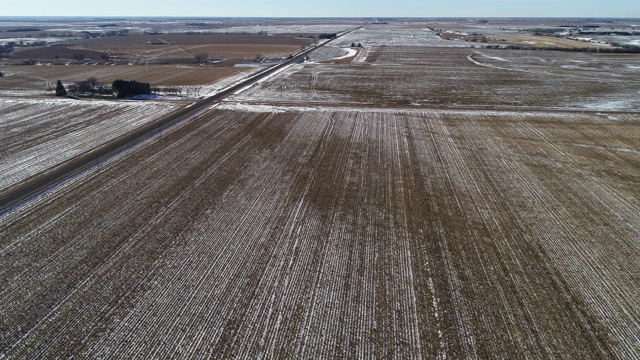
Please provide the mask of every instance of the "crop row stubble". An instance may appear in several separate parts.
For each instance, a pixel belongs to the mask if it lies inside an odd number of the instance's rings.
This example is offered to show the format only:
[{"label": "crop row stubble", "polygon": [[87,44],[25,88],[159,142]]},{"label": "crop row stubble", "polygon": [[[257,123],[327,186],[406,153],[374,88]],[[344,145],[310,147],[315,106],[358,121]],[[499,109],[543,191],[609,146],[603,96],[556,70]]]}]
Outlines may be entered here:
[{"label": "crop row stubble", "polygon": [[[460,48],[440,48],[397,46],[366,46],[366,61],[330,66],[322,64],[304,64],[292,67],[282,76],[263,83],[239,95],[235,99],[241,101],[276,102],[284,103],[347,104],[354,106],[373,105],[447,107],[525,108],[552,109],[628,110],[640,108],[637,94],[640,89],[639,69],[634,68],[634,58],[624,54],[581,54],[554,52],[475,50]],[[321,77],[314,76],[319,72],[323,73]]]},{"label": "crop row stubble", "polygon": [[486,114],[475,112],[312,111],[254,112],[215,110],[105,164],[98,175],[86,173],[70,189],[38,199],[39,205],[3,215],[2,222],[2,311],[7,317],[1,328],[0,346],[11,356],[161,356],[168,353],[189,357],[223,356],[430,357],[548,357],[560,354],[570,357],[626,357],[637,351],[634,329],[638,328],[637,288],[639,208],[637,131],[632,120],[603,120],[598,115]]},{"label": "crop row stubble", "polygon": [[0,181],[0,187],[4,188],[18,183],[39,172],[50,168],[91,149],[102,143],[115,138],[152,120],[178,108],[179,104],[168,102],[148,102],[134,101],[123,103],[104,101],[80,102],[70,100],[64,101],[37,99],[32,100],[0,98],[0,151],[1,157],[0,170],[2,174]]}]

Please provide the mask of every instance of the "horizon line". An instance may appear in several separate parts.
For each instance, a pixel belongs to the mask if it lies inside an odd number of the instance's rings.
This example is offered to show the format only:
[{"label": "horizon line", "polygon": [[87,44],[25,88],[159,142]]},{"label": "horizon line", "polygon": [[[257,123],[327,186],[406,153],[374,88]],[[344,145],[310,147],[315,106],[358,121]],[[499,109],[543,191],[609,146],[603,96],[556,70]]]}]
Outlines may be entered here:
[{"label": "horizon line", "polygon": [[612,16],[608,17],[588,16],[490,16],[433,16],[429,17],[421,16],[322,16],[268,16],[264,17],[256,16],[207,16],[185,15],[181,16],[169,15],[115,15],[111,16],[97,15],[0,15],[0,19],[17,18],[86,18],[91,19],[152,18],[175,19],[275,19],[379,19],[392,20],[415,19],[571,19],[594,20],[609,20],[613,19],[636,20],[640,20],[640,17],[620,17]]}]

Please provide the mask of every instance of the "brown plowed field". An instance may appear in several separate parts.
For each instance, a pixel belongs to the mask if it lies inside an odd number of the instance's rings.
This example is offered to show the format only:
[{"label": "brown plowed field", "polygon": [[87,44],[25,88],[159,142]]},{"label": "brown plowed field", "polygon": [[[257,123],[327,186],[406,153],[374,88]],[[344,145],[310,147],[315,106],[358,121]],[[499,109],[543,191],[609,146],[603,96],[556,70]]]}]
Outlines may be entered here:
[{"label": "brown plowed field", "polygon": [[1,219],[2,322],[0,346],[9,357],[91,356],[132,358],[176,354],[186,357],[316,357],[507,357],[628,358],[637,353],[640,216],[638,127],[632,117],[609,122],[591,114],[558,115],[509,113],[373,111],[258,112],[213,110],[207,114],[64,185]]},{"label": "brown plowed field", "polygon": [[154,86],[205,85],[213,84],[228,77],[248,71],[247,68],[221,67],[214,67],[198,66],[194,64],[186,65],[120,65],[116,66],[94,65],[83,66],[79,65],[67,66],[60,65],[42,66],[3,66],[2,71],[12,75],[4,77],[0,83],[0,90],[38,90],[44,93],[49,85],[55,87],[56,81],[60,80],[65,84],[85,80],[89,77],[96,77],[102,83],[109,85],[116,79],[133,79],[143,82],[148,82]]},{"label": "brown plowed field", "polygon": [[211,44],[189,45],[124,45],[120,46],[110,45],[88,45],[73,47],[79,51],[86,49],[92,51],[97,51],[108,54],[114,58],[121,60],[125,59],[138,60],[143,59],[151,63],[177,61],[188,64],[193,61],[195,55],[203,53],[207,54],[214,59],[225,59],[238,60],[249,59],[253,60],[258,54],[264,57],[276,58],[281,57],[286,57],[299,51],[301,47],[296,45],[252,44]]},{"label": "brown plowed field", "polygon": [[244,45],[216,44],[204,44],[202,45],[130,45],[124,46],[102,45],[95,45],[79,46],[80,49],[94,49],[102,52],[113,53],[120,53],[138,55],[152,55],[166,57],[170,59],[172,55],[185,56],[193,56],[199,53],[207,53],[214,57],[229,57],[236,58],[253,57],[259,53],[268,56],[277,56],[299,51],[301,46],[291,45],[248,44]]},{"label": "brown plowed field", "polygon": [[103,53],[98,51],[92,51],[87,49],[83,50],[76,49],[74,46],[40,46],[34,47],[18,48],[12,55],[13,58],[20,59],[36,59],[40,60],[53,59],[74,59],[74,56],[83,55],[85,59],[90,59],[96,61],[101,61]]}]

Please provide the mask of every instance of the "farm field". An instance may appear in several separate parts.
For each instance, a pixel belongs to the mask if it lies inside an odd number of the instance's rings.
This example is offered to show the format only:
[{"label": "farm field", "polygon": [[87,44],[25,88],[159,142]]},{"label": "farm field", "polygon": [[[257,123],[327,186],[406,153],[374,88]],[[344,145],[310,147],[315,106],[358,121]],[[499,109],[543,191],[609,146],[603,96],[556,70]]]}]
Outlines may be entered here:
[{"label": "farm field", "polygon": [[[438,358],[514,358],[631,359],[640,356],[640,171],[640,74],[636,55],[485,49],[458,40],[442,40],[423,23],[369,24],[310,55],[310,62],[288,66],[179,123],[108,158],[0,214],[0,358]],[[17,169],[35,154],[46,159],[185,106],[188,101],[76,101],[10,95],[12,90],[0,90],[1,165]],[[192,73],[215,78],[187,83],[187,69],[175,86],[213,89],[245,75],[233,72],[216,79],[210,67],[193,67]],[[273,30],[296,25],[293,20],[269,23]],[[363,42],[356,54],[348,45]],[[247,31],[253,24],[233,24]]]},{"label": "farm field", "polygon": [[204,45],[124,45],[120,46],[106,45],[83,46],[79,48],[98,51],[116,56],[120,59],[130,59],[134,61],[144,60],[152,64],[155,62],[181,61],[188,64],[192,62],[195,55],[199,53],[208,53],[211,57],[219,59],[247,60],[254,60],[257,54],[266,57],[274,58],[285,57],[291,54],[299,52],[302,45],[282,45],[260,44],[208,44]]},{"label": "farm field", "polygon": [[16,184],[39,172],[52,167],[155,119],[178,109],[181,105],[170,102],[152,102],[132,101],[128,102],[90,101],[80,102],[72,100],[60,101],[55,99],[47,100],[40,99],[28,100],[21,98],[0,98],[0,152],[1,156],[0,167],[0,189]]},{"label": "farm field", "polygon": [[494,36],[490,37],[490,41],[505,41],[511,44],[514,44],[526,46],[550,48],[591,48],[596,49],[609,47],[609,45],[584,42],[560,38],[554,38],[546,36],[514,35],[505,35],[501,36]]},{"label": "farm field", "polygon": [[9,75],[5,77],[0,88],[0,95],[8,96],[13,95],[22,96],[26,94],[42,95],[50,94],[55,87],[56,81],[60,80],[66,84],[84,80],[92,76],[96,77],[101,83],[110,84],[117,79],[136,79],[143,82],[147,82],[155,86],[201,86],[212,85],[230,78],[246,77],[256,70],[254,69],[227,67],[186,66],[174,65],[124,66],[111,66],[98,65],[94,66],[18,66],[14,67],[8,66],[2,69]]},{"label": "farm field", "polygon": [[[194,66],[194,57],[200,53],[205,53],[216,59],[224,59],[232,61],[237,61],[249,59],[253,60],[257,54],[273,58],[285,57],[293,53],[300,51],[301,45],[243,44],[209,44],[187,45],[119,45],[112,44],[108,45],[81,45],[64,48],[60,47],[51,47],[37,48],[16,52],[15,56],[22,56],[26,58],[33,58],[49,62],[45,64],[61,65],[67,62],[55,59],[62,56],[70,60],[73,56],[65,55],[65,51],[84,55],[87,59],[97,60],[99,65],[114,65],[116,61],[121,65],[129,65],[129,63],[139,65],[164,64],[173,64],[180,63]],[[101,61],[101,55],[108,55],[108,61]]]},{"label": "farm field", "polygon": [[638,351],[638,245],[640,220],[638,127],[633,115],[606,121],[592,114],[488,113],[465,111],[409,111],[398,109],[356,111],[267,108],[226,104],[136,150],[122,155],[1,217],[2,323],[0,346],[8,357],[49,357],[65,355],[111,357],[159,356],[168,353],[189,357],[226,356],[251,357],[315,356],[378,357],[547,357],[556,354],[574,358],[628,358]]},{"label": "farm field", "polygon": [[247,76],[256,69],[228,67],[208,67],[191,64],[187,66],[179,65],[116,66],[100,65],[90,66],[6,66],[1,70],[7,74],[0,84],[0,95],[20,95],[27,91],[38,95],[51,94],[52,90],[47,91],[48,87],[54,90],[57,79],[66,84],[84,80],[92,76],[97,78],[101,83],[110,84],[117,79],[136,79],[142,82],[148,82],[154,86],[196,86],[213,85],[228,78],[240,76]]},{"label": "farm field", "polygon": [[438,107],[541,108],[626,110],[640,108],[640,67],[636,66],[637,56],[624,54],[571,53],[555,52],[495,50],[485,49],[413,47],[403,46],[375,46],[364,49],[352,63],[329,66],[322,64],[301,64],[291,68],[284,74],[238,95],[234,99],[240,101],[329,104],[348,104],[355,106],[386,104]]},{"label": "farm field", "polygon": [[[127,36],[111,36],[95,35],[113,28],[101,28],[99,24],[93,24],[95,33],[83,29],[94,37],[50,37],[63,29],[48,29],[47,37],[38,38],[36,34],[22,34],[25,38],[19,41],[25,46],[17,46],[11,52],[0,57],[0,95],[36,95],[51,94],[57,80],[61,80],[66,85],[94,77],[104,84],[111,84],[115,79],[135,80],[149,83],[154,87],[183,87],[182,97],[195,98],[210,94],[217,83],[231,83],[258,70],[260,63],[256,63],[257,58],[271,62],[280,60],[298,52],[314,43],[313,35],[295,34],[277,34],[263,35],[247,33],[139,33],[143,28],[116,26],[118,31],[131,31]],[[255,68],[235,68],[238,63],[255,63]],[[15,44],[19,39],[4,38],[0,45],[6,44],[12,39]],[[30,46],[30,41],[47,43],[43,46]],[[49,45],[55,39],[62,39],[59,44]],[[195,60],[199,56],[205,57],[202,61]],[[82,24],[68,24],[82,28]]]}]

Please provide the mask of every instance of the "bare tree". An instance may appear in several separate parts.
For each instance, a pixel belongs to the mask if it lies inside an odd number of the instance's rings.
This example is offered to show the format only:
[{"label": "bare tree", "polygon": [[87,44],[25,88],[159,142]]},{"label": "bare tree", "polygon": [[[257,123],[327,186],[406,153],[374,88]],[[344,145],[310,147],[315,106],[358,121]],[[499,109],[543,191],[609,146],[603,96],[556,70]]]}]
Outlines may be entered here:
[{"label": "bare tree", "polygon": [[77,92],[83,95],[89,92],[93,92],[93,90],[91,86],[87,80],[83,80],[85,81],[79,81],[75,83],[76,89],[77,87]]},{"label": "bare tree", "polygon": [[0,55],[8,54],[14,50],[13,43],[13,42],[8,43],[10,44],[0,45]]},{"label": "bare tree", "polygon": [[94,94],[94,90],[98,87],[99,83],[97,78],[95,77],[88,77],[86,81],[90,87],[90,90],[92,95]]}]

